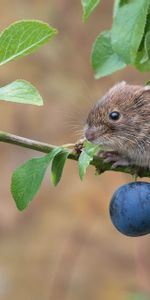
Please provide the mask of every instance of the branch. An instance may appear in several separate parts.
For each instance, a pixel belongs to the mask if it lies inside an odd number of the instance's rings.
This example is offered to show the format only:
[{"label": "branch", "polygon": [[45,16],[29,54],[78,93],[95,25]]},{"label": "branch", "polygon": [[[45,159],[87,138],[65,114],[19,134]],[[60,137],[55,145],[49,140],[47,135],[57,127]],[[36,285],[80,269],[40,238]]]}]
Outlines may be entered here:
[{"label": "branch", "polygon": [[[33,140],[19,136],[12,134],[0,131],[0,142],[2,142],[15,145],[26,148],[30,149],[44,153],[48,153],[52,150],[57,147],[57,146]],[[118,167],[114,169],[111,168],[111,163],[104,163],[102,159],[102,158],[95,156],[90,164],[94,166],[95,166],[96,169],[98,174],[100,174],[106,171],[117,171],[127,173],[131,175],[136,175],[140,177],[150,177],[150,170],[141,168],[133,167]],[[67,145],[63,145],[63,147],[68,148],[72,147],[72,149],[70,149],[70,152],[68,157],[69,159],[77,161],[79,157],[79,154],[77,150],[77,144],[65,144]]]},{"label": "branch", "polygon": [[[58,146],[54,145],[37,141],[19,136],[12,134],[0,131],[0,142],[2,142],[19,146],[21,147],[30,149],[44,153],[49,153],[49,152],[57,147]],[[72,147],[73,149],[70,153],[68,157],[70,159],[74,160],[78,160],[78,155],[75,150],[74,148],[76,144],[65,144],[67,145],[63,145],[63,147],[68,148]]]}]

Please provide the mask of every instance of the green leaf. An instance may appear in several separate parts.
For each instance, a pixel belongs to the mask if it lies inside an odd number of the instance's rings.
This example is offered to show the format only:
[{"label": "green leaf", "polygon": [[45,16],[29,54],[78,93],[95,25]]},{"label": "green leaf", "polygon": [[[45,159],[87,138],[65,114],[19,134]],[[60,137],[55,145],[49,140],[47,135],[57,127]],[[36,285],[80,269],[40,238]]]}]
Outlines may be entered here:
[{"label": "green leaf", "polygon": [[136,68],[142,72],[145,72],[150,70],[150,45],[149,47],[150,41],[150,14],[148,14],[147,17],[146,24],[143,37],[139,48],[137,54],[134,65],[135,65]]},{"label": "green leaf", "polygon": [[29,202],[31,202],[33,198],[36,194],[39,189],[41,184],[47,168],[50,162],[54,157],[57,154],[62,150],[59,147],[54,149],[49,153],[43,157],[38,158],[34,158],[28,161],[15,170],[12,176],[11,187],[11,192],[14,199],[16,203],[17,209],[22,210],[28,206]]},{"label": "green leaf", "polygon": [[43,101],[37,89],[30,83],[24,80],[17,80],[5,86],[0,88],[0,100],[9,101],[13,102],[29,104],[38,105],[38,106],[43,105]]},{"label": "green leaf", "polygon": [[2,65],[8,62],[24,56],[33,52],[42,45],[49,41],[50,39],[56,35],[57,31],[46,23],[36,20],[22,20],[12,24],[3,31],[0,35],[0,65]]},{"label": "green leaf", "polygon": [[81,2],[83,9],[83,20],[86,21],[95,8],[99,5],[100,1],[101,0],[81,0]]},{"label": "green leaf", "polygon": [[147,81],[145,85],[148,86],[146,85],[150,86],[150,80],[148,81]]},{"label": "green leaf", "polygon": [[148,300],[148,297],[147,296],[140,293],[130,293],[128,296],[127,300]]},{"label": "green leaf", "polygon": [[144,29],[146,24],[146,20],[150,3],[150,0],[145,0],[139,1],[135,0],[125,1],[121,0],[123,1],[120,1],[121,4],[117,6],[117,8],[116,15],[113,22],[112,31],[111,38],[112,36],[112,46],[113,50],[117,53],[124,62],[128,64],[130,63],[134,63],[137,53],[139,47],[144,33]]},{"label": "green leaf", "polygon": [[128,4],[129,1],[132,1],[130,0],[115,0],[114,4],[113,13],[113,18],[115,18],[118,12],[118,9],[122,6],[126,4]]},{"label": "green leaf", "polygon": [[113,13],[113,18],[115,18],[117,14],[120,4],[121,0],[115,0],[114,4]]},{"label": "green leaf", "polygon": [[69,151],[65,149],[61,149],[63,150],[57,154],[54,158],[52,162],[51,173],[51,179],[52,183],[56,186],[59,182],[61,178],[65,163],[67,158],[69,154]]},{"label": "green leaf", "polygon": [[146,55],[144,47],[141,51],[138,51],[135,62],[134,64],[137,69],[142,72],[146,72],[150,71],[150,59],[148,60],[146,59]]},{"label": "green leaf", "polygon": [[91,57],[93,70],[95,71],[95,78],[98,79],[105,76],[109,75],[118,70],[123,69],[126,65],[120,58],[113,50],[111,44],[111,33],[106,31],[105,31],[98,36],[93,46]]},{"label": "green leaf", "polygon": [[87,168],[92,160],[93,160],[94,155],[98,152],[99,148],[99,146],[97,145],[92,144],[88,142],[84,143],[85,147],[83,148],[78,161],[79,175],[81,180],[83,180],[83,178],[86,172]]},{"label": "green leaf", "polygon": [[150,60],[150,31],[148,31],[145,36],[144,46],[146,55],[145,56],[145,63],[149,58]]}]

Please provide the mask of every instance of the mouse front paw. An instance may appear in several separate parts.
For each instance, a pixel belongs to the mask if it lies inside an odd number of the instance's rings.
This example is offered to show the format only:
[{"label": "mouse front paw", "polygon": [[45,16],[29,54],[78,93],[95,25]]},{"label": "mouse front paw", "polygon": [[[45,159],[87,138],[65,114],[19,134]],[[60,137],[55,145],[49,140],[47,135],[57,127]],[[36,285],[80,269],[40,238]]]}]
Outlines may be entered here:
[{"label": "mouse front paw", "polygon": [[113,169],[117,168],[115,167],[124,166],[130,166],[131,164],[131,163],[128,158],[126,158],[122,156],[118,153],[116,152],[111,151],[107,152],[102,152],[101,151],[100,156],[104,161],[106,163],[113,163],[111,167]]}]

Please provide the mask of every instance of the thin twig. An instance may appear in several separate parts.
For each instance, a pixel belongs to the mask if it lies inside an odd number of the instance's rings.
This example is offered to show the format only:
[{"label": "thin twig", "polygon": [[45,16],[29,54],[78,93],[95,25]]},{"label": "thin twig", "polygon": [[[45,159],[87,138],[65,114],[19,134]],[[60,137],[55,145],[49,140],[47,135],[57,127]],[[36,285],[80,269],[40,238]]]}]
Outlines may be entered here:
[{"label": "thin twig", "polygon": [[[19,136],[12,134],[0,131],[0,142],[8,143],[11,144],[30,149],[44,153],[48,153],[52,150],[58,146],[53,145],[46,143],[41,142]],[[136,173],[140,177],[150,177],[150,170],[141,168],[137,170],[137,168],[133,167],[118,167],[113,170],[111,168],[111,163],[104,163],[101,157],[94,156],[93,161],[92,160],[91,165],[95,166],[96,169],[98,173],[102,173],[106,171],[117,171],[131,174],[132,175]],[[68,158],[77,161],[79,157],[79,153],[77,153],[76,148],[76,144],[65,144],[67,145],[63,145],[63,147],[68,148],[72,147],[72,149],[70,149],[70,152]]]}]

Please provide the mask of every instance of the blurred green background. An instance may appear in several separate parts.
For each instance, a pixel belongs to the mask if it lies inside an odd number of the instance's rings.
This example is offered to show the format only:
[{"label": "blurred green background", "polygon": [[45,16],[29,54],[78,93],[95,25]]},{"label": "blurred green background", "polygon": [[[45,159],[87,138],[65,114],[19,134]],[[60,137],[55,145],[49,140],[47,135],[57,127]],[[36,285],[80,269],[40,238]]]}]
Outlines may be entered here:
[{"label": "blurred green background", "polygon": [[[128,238],[116,231],[110,221],[108,210],[109,201],[114,190],[121,185],[132,180],[130,176],[121,173],[107,172],[100,176],[94,176],[94,169],[90,167],[83,183],[79,179],[76,161],[67,161],[62,181],[57,188],[51,187],[48,173],[36,198],[26,211],[18,213],[10,193],[10,185],[11,175],[14,169],[28,159],[39,154],[33,151],[1,143],[0,148],[0,260],[0,300],[127,300],[143,300],[150,299],[150,262],[149,258],[150,246],[149,236],[138,238]],[[90,18],[86,26],[82,23],[80,1],[58,0],[25,0],[1,0],[0,21],[0,31],[11,23],[19,19],[28,18],[33,18],[45,21],[59,30],[59,34],[55,39],[32,55],[0,67],[0,86],[19,78],[28,80],[38,88],[45,100],[45,104],[43,108],[0,102],[0,128],[5,131],[54,144],[61,144],[75,142],[79,137],[88,112],[93,103],[115,83],[122,80],[132,83],[143,84],[150,79],[149,74],[144,75],[129,67],[108,77],[95,82],[89,61],[90,53],[93,41],[98,34],[111,25],[113,1],[105,0]]]}]

